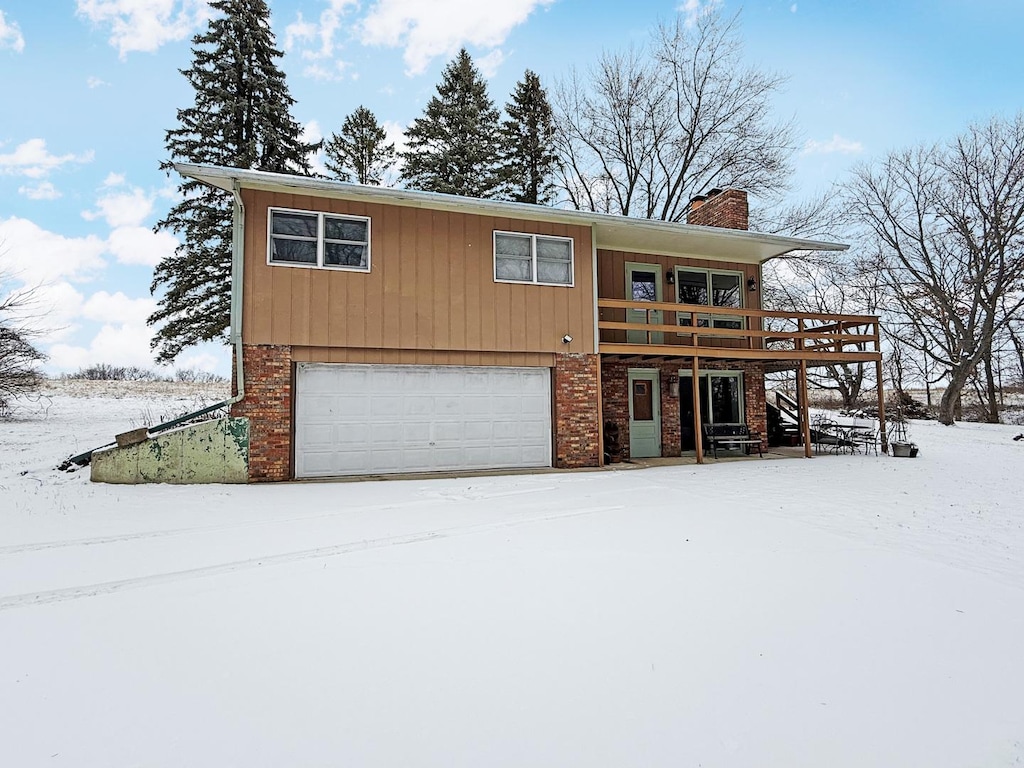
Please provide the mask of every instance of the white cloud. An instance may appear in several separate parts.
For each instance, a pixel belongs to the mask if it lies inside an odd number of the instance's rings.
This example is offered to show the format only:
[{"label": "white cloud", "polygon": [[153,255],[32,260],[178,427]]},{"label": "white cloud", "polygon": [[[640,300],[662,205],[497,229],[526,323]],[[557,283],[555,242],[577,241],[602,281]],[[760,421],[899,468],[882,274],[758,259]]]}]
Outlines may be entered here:
[{"label": "white cloud", "polygon": [[105,240],[93,235],[82,237],[67,237],[43,229],[31,221],[13,216],[6,219],[0,219],[0,249],[4,254],[4,266],[26,285],[45,284],[62,280],[89,280],[107,264],[102,256],[106,250]]},{"label": "white cloud", "polygon": [[407,150],[408,146],[406,140],[406,127],[395,121],[385,120],[382,124],[386,134],[385,143],[394,144],[396,155],[395,163],[383,174],[381,182],[383,186],[393,187],[398,185],[401,175],[402,165],[401,154]]},{"label": "white cloud", "polygon": [[495,76],[499,67],[504,61],[507,58],[501,49],[496,48],[486,55],[476,60],[476,64],[484,76],[490,78]]},{"label": "white cloud", "polygon": [[414,75],[423,73],[432,60],[439,56],[452,56],[462,45],[471,45],[491,50],[503,44],[512,29],[523,23],[536,8],[548,5],[554,0],[505,0],[499,3],[482,3],[477,0],[435,0],[429,4],[418,0],[377,0],[358,27],[363,45],[380,45],[390,47],[403,47],[407,74]]},{"label": "white cloud", "polygon": [[[183,354],[175,363],[175,370],[185,370],[194,369],[214,373],[222,373],[225,368],[225,360],[230,360],[226,353],[226,348],[220,347],[221,354],[217,355],[211,352],[197,351],[190,354]],[[230,362],[226,366],[230,371]]]},{"label": "white cloud", "polygon": [[803,149],[802,154],[857,154],[863,152],[864,148],[861,142],[843,138],[838,134],[834,134],[830,140],[820,141],[811,139],[806,142]]},{"label": "white cloud", "polygon": [[300,141],[304,143],[313,143],[321,141],[324,137],[323,133],[318,121],[314,119],[304,124],[302,127],[300,135]]},{"label": "white cloud", "polygon": [[113,230],[107,240],[107,249],[120,263],[128,265],[156,266],[163,258],[172,256],[179,243],[175,236],[166,231],[155,232],[150,228],[142,226],[122,226]]},{"label": "white cloud", "polygon": [[339,60],[329,65],[317,63],[311,64],[303,69],[303,75],[312,79],[329,82],[335,82],[342,81],[345,77],[345,73],[348,66],[347,62]]},{"label": "white cloud", "polygon": [[143,323],[113,323],[103,325],[86,347],[59,343],[46,350],[50,358],[48,367],[62,371],[73,371],[83,367],[98,363],[127,366],[153,367],[155,363],[154,356],[150,349],[151,329]]},{"label": "white cloud", "polygon": [[[119,291],[112,293],[102,290],[95,292],[86,299],[72,290],[73,295],[69,295],[65,305],[72,311],[66,314],[69,321],[84,320],[102,324],[87,345],[64,343],[51,335],[54,343],[46,350],[50,358],[47,368],[69,371],[100,362],[121,365],[153,366],[154,360],[149,345],[153,330],[147,326],[146,320],[156,308],[157,302],[150,297],[132,298]],[[72,325],[70,330],[78,330],[81,326]]]},{"label": "white cloud", "polygon": [[38,332],[40,342],[44,344],[57,342],[66,338],[78,329],[83,298],[82,294],[66,280],[41,285],[35,288],[34,297],[36,299],[34,308],[38,311],[38,320],[32,324]]},{"label": "white cloud", "polygon": [[[141,188],[133,188],[129,191],[113,193],[100,198],[97,202],[96,210],[81,212],[84,219],[91,221],[102,217],[111,228],[123,227],[132,227],[141,225],[152,212],[154,207],[153,197],[147,194]],[[107,186],[112,176],[108,176],[103,186]]]},{"label": "white cloud", "polygon": [[34,200],[54,200],[60,198],[62,195],[51,182],[41,182],[33,186],[24,185],[18,188],[18,192],[28,198]]},{"label": "white cloud", "polygon": [[54,170],[68,163],[84,163],[91,162],[94,154],[91,150],[81,155],[68,154],[62,155],[53,155],[47,150],[45,140],[40,138],[34,138],[20,144],[10,154],[0,154],[0,174],[13,175],[20,175],[36,179],[44,177]]},{"label": "white cloud", "polygon": [[77,13],[94,24],[110,28],[109,44],[118,49],[120,57],[124,59],[131,51],[153,52],[166,43],[186,39],[212,17],[212,12],[206,0],[77,0]]},{"label": "white cloud", "polygon": [[796,13],[798,9],[798,7],[797,3],[793,3],[790,7],[790,12],[792,13]]},{"label": "white cloud", "polygon": [[356,0],[328,0],[328,7],[322,11],[316,22],[307,21],[300,12],[295,21],[285,27],[285,51],[300,50],[302,58],[311,62],[303,71],[304,75],[317,80],[334,81],[343,80],[349,64],[335,56],[339,46],[338,35],[339,30],[348,29],[352,25],[341,23],[349,7],[357,6]]},{"label": "white cloud", "polygon": [[162,259],[173,254],[179,243],[176,237],[166,231],[154,232],[146,223],[153,213],[155,200],[162,192],[148,193],[141,188],[128,186],[124,174],[110,173],[103,181],[101,190],[107,191],[97,201],[95,209],[82,212],[82,217],[89,221],[104,220],[111,230],[106,242],[108,252],[114,256],[119,263],[129,265],[155,266]]},{"label": "white cloud", "polygon": [[[317,120],[311,120],[303,125],[300,135],[300,140],[305,143],[317,143],[325,138]],[[312,155],[310,159],[313,172],[325,176],[332,176],[324,163],[324,154],[322,149]]]},{"label": "white cloud", "polygon": [[133,299],[119,291],[112,294],[102,290],[93,294],[81,305],[81,315],[88,319],[109,324],[145,324],[146,319],[157,309],[157,301],[149,297]]},{"label": "white cloud", "polygon": [[678,11],[684,14],[685,18],[685,25],[691,27],[703,16],[713,13],[715,9],[722,5],[723,0],[685,0],[676,7]]},{"label": "white cloud", "polygon": [[316,23],[306,21],[300,11],[295,21],[285,27],[284,51],[289,52],[295,48],[297,44],[310,42],[316,38],[318,31],[318,27]]},{"label": "white cloud", "polygon": [[386,120],[381,124],[385,131],[386,137],[385,142],[394,144],[396,153],[399,154],[407,150],[406,135],[406,127],[396,121]]},{"label": "white cloud", "polygon": [[0,9],[0,49],[9,48],[17,53],[23,52],[25,46],[25,42],[19,26],[15,21],[6,19],[4,12]]},{"label": "white cloud", "polygon": [[110,84],[96,76],[89,76],[86,81],[88,88],[93,89],[103,86],[109,85]]}]

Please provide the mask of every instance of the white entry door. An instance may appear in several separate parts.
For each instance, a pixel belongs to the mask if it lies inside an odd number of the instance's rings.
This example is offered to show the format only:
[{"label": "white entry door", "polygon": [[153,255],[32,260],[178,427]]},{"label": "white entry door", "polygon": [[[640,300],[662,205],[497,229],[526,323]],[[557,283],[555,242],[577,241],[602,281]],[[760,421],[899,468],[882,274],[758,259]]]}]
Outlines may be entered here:
[{"label": "white entry door", "polygon": [[301,363],[297,368],[295,402],[295,473],[298,478],[452,470],[551,466],[552,435],[550,373],[548,368],[516,368],[445,366],[398,366]]}]

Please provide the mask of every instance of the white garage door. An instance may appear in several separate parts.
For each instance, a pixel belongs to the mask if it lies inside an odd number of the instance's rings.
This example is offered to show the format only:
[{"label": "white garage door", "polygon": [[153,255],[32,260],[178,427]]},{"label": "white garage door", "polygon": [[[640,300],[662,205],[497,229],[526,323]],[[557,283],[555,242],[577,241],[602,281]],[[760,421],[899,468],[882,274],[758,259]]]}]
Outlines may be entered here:
[{"label": "white garage door", "polygon": [[551,466],[551,439],[550,370],[543,368],[354,365],[305,363],[298,365],[295,406],[296,476],[302,478],[349,475],[449,470]]}]

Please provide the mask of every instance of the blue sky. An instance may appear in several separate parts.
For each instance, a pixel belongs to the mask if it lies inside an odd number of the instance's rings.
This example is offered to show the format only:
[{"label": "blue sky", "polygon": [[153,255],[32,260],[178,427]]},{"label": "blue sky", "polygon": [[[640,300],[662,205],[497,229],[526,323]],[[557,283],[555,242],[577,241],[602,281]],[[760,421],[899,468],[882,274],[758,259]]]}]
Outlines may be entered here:
[{"label": "blue sky", "polygon": [[[841,179],[849,167],[901,146],[950,137],[973,121],[1022,109],[1024,1],[1018,0],[796,0],[697,0],[609,2],[567,0],[271,0],[272,20],[295,105],[293,114],[314,138],[338,129],[345,116],[363,103],[396,135],[422,111],[446,62],[465,45],[488,77],[492,99],[502,105],[525,68],[532,68],[548,86],[572,68],[586,69],[601,51],[644,42],[652,24],[717,4],[727,15],[739,11],[747,62],[788,75],[786,90],[774,101],[778,114],[794,119],[801,138],[791,198],[797,201]],[[0,124],[0,267],[13,275],[6,286],[39,285],[39,308],[45,315],[40,346],[51,356],[47,368],[55,373],[98,362],[152,366],[146,317],[156,305],[148,291],[154,263],[176,245],[171,235],[151,233],[152,226],[173,202],[175,181],[157,169],[164,157],[164,131],[174,126],[176,109],[190,104],[192,94],[178,70],[190,66],[190,36],[204,26],[210,10],[204,0],[0,0],[0,80],[4,107]],[[178,365],[227,373],[230,359],[220,346],[207,345],[182,354]]]}]

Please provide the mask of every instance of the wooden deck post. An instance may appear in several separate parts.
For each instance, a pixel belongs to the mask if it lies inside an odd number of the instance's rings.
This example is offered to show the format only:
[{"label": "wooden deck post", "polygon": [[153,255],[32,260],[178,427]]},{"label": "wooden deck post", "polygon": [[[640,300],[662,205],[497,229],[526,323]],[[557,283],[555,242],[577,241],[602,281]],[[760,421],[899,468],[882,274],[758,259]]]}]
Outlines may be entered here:
[{"label": "wooden deck post", "polygon": [[694,416],[695,444],[697,463],[704,464],[704,455],[702,441],[702,425],[700,405],[699,364],[698,356],[694,355],[692,359],[692,392]]},{"label": "wooden deck post", "polygon": [[878,405],[879,434],[882,452],[888,454],[888,445],[887,432],[885,418],[885,403],[883,383],[883,376],[882,363],[879,359],[876,363],[876,373]]},{"label": "wooden deck post", "polygon": [[800,418],[802,426],[802,432],[805,457],[812,458],[812,450],[809,417],[808,388],[807,390],[807,365],[805,360],[801,360],[799,364],[798,375],[798,387],[800,406]]}]

